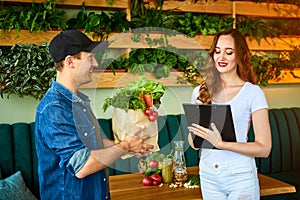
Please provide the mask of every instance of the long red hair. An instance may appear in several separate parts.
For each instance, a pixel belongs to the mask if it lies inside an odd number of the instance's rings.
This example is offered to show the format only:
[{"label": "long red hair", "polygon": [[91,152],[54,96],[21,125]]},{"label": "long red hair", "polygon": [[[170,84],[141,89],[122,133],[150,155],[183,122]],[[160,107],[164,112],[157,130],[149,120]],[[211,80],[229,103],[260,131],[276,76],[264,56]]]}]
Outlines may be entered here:
[{"label": "long red hair", "polygon": [[[255,84],[256,82],[256,77],[253,70],[253,65],[251,59],[250,51],[244,36],[241,32],[236,29],[230,29],[217,33],[215,36],[209,51],[210,60],[207,66],[202,70],[204,73],[205,84],[206,84],[208,91],[199,90],[199,99],[202,101],[200,97],[203,96],[202,92],[209,93],[210,95],[210,99],[212,99],[214,95],[218,94],[222,88],[222,81],[219,73],[216,67],[215,68],[215,63],[213,59],[213,54],[214,56],[216,46],[220,36],[224,35],[228,35],[232,36],[234,40],[236,60],[237,64],[237,73],[240,78],[245,81]],[[202,103],[207,103],[206,101]]]}]

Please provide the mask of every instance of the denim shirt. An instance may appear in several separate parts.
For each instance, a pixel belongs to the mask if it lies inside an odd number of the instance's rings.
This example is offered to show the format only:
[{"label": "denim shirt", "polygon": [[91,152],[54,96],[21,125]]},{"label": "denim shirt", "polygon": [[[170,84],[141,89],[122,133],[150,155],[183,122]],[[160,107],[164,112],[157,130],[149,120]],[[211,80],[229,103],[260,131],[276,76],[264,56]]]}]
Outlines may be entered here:
[{"label": "denim shirt", "polygon": [[90,108],[90,103],[88,97],[78,91],[78,96],[57,82],[53,81],[51,87],[47,92],[37,107],[35,123],[35,130],[36,146],[38,158],[38,170],[40,190],[40,195],[42,200],[57,200],[99,200],[110,199],[108,184],[108,179],[104,170],[99,171],[79,180],[75,175],[84,165],[90,155],[90,150],[99,148],[101,145],[97,143],[95,128],[100,128],[94,126],[91,120],[89,112]]}]

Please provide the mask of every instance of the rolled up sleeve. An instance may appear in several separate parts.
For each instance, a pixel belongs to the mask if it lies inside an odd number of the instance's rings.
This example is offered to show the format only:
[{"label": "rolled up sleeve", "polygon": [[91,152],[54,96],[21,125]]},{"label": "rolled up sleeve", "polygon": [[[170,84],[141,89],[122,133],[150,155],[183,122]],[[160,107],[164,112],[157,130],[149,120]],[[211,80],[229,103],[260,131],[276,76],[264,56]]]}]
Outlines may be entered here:
[{"label": "rolled up sleeve", "polygon": [[75,152],[71,158],[70,159],[68,165],[67,163],[67,168],[70,173],[75,176],[76,173],[80,171],[87,161],[90,155],[90,152],[86,147]]}]

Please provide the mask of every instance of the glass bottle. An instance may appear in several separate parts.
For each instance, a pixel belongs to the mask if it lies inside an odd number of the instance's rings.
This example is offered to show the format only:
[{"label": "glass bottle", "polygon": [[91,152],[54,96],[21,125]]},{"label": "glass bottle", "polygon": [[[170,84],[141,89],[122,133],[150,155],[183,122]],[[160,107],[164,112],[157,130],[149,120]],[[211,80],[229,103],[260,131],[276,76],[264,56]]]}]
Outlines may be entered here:
[{"label": "glass bottle", "polygon": [[187,179],[187,171],[186,162],[184,154],[184,141],[180,140],[178,141],[174,141],[175,145],[174,159],[173,162],[173,173],[174,181],[177,182],[185,182]]}]

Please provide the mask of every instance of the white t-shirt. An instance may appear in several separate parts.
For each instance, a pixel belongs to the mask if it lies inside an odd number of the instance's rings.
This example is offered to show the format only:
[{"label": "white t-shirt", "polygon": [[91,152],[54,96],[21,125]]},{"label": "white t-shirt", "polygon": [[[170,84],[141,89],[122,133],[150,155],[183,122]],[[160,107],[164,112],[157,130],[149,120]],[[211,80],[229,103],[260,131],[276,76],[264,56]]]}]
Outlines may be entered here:
[{"label": "white t-shirt", "polygon": [[[248,133],[251,123],[251,119],[252,113],[260,109],[268,108],[267,100],[263,91],[259,86],[249,83],[251,82],[246,82],[237,94],[229,101],[223,104],[230,104],[232,112],[235,129],[237,141],[240,142],[247,142],[248,138]],[[210,162],[220,162],[227,161],[238,158],[244,155],[226,150],[202,149],[201,154],[201,159],[205,159]],[[199,90],[200,86],[194,88],[192,94],[191,103],[195,103],[197,98],[199,94]]]}]

